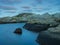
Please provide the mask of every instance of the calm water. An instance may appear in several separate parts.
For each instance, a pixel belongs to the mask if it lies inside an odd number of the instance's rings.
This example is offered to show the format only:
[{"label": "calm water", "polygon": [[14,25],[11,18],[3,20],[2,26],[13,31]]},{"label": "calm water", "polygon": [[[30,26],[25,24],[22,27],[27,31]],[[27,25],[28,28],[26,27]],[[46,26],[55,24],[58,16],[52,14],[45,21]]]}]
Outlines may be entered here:
[{"label": "calm water", "polygon": [[[27,30],[23,29],[24,23],[19,23],[15,24],[0,24],[0,45],[37,45],[39,44],[35,41],[38,35],[38,34],[31,32]],[[17,27],[18,29],[19,27],[22,28],[22,32],[23,30],[22,35],[15,34],[13,33]]]}]

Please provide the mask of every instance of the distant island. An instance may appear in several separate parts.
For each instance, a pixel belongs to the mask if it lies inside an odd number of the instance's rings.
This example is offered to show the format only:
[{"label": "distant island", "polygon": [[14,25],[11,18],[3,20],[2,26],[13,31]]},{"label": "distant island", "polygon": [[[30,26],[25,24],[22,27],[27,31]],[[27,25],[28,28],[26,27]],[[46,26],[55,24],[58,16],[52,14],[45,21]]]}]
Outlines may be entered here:
[{"label": "distant island", "polygon": [[59,22],[60,22],[60,13],[51,14],[47,13],[40,15],[40,14],[28,13],[22,13],[15,16],[11,17],[6,17],[0,18],[0,24],[9,23],[18,23],[22,22],[31,23],[47,23],[48,24],[56,22],[54,23]]}]

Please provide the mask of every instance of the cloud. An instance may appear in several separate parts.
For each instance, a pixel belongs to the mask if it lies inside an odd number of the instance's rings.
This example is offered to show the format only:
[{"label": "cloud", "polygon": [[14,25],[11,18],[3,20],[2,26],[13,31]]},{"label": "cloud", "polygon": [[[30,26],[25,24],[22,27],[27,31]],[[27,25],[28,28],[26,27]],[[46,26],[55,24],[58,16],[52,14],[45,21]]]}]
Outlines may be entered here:
[{"label": "cloud", "polygon": [[32,7],[28,6],[24,6],[20,7],[23,9],[23,12],[32,12]]},{"label": "cloud", "polygon": [[0,3],[8,4],[12,4],[21,2],[21,0],[0,0]]},{"label": "cloud", "polygon": [[28,9],[30,10],[22,10],[25,11],[32,12],[32,10]]},{"label": "cloud", "polygon": [[36,7],[36,6],[41,4],[42,2],[42,0],[33,0],[35,1],[31,3],[31,5]]},{"label": "cloud", "polygon": [[5,13],[16,13],[16,11],[14,10],[7,10],[9,11],[5,11]]},{"label": "cloud", "polygon": [[39,5],[42,1],[43,0],[36,0],[36,1]]},{"label": "cloud", "polygon": [[5,10],[16,10],[16,8],[12,6],[0,6],[0,9]]},{"label": "cloud", "polygon": [[26,6],[22,6],[22,8],[26,9],[30,9],[32,7]]}]

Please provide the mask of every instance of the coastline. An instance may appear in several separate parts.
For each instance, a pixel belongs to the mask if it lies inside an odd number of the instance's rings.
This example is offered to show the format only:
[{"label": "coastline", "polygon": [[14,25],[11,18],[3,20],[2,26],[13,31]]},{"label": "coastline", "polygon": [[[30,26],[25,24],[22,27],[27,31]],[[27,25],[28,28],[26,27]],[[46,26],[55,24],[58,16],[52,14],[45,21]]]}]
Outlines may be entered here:
[{"label": "coastline", "polygon": [[7,24],[18,23],[26,23],[28,21],[22,21],[20,22],[0,22],[0,24]]}]

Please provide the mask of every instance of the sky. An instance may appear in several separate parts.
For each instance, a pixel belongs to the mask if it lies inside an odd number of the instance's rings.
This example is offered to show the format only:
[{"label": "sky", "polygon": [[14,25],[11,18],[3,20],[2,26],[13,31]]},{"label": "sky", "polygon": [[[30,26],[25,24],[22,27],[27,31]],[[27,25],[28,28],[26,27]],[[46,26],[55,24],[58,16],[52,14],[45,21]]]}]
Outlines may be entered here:
[{"label": "sky", "polygon": [[41,14],[49,12],[47,13],[55,13],[60,12],[60,0],[0,0],[0,17],[11,16],[18,15],[20,13],[27,13],[25,12],[34,13]]}]

